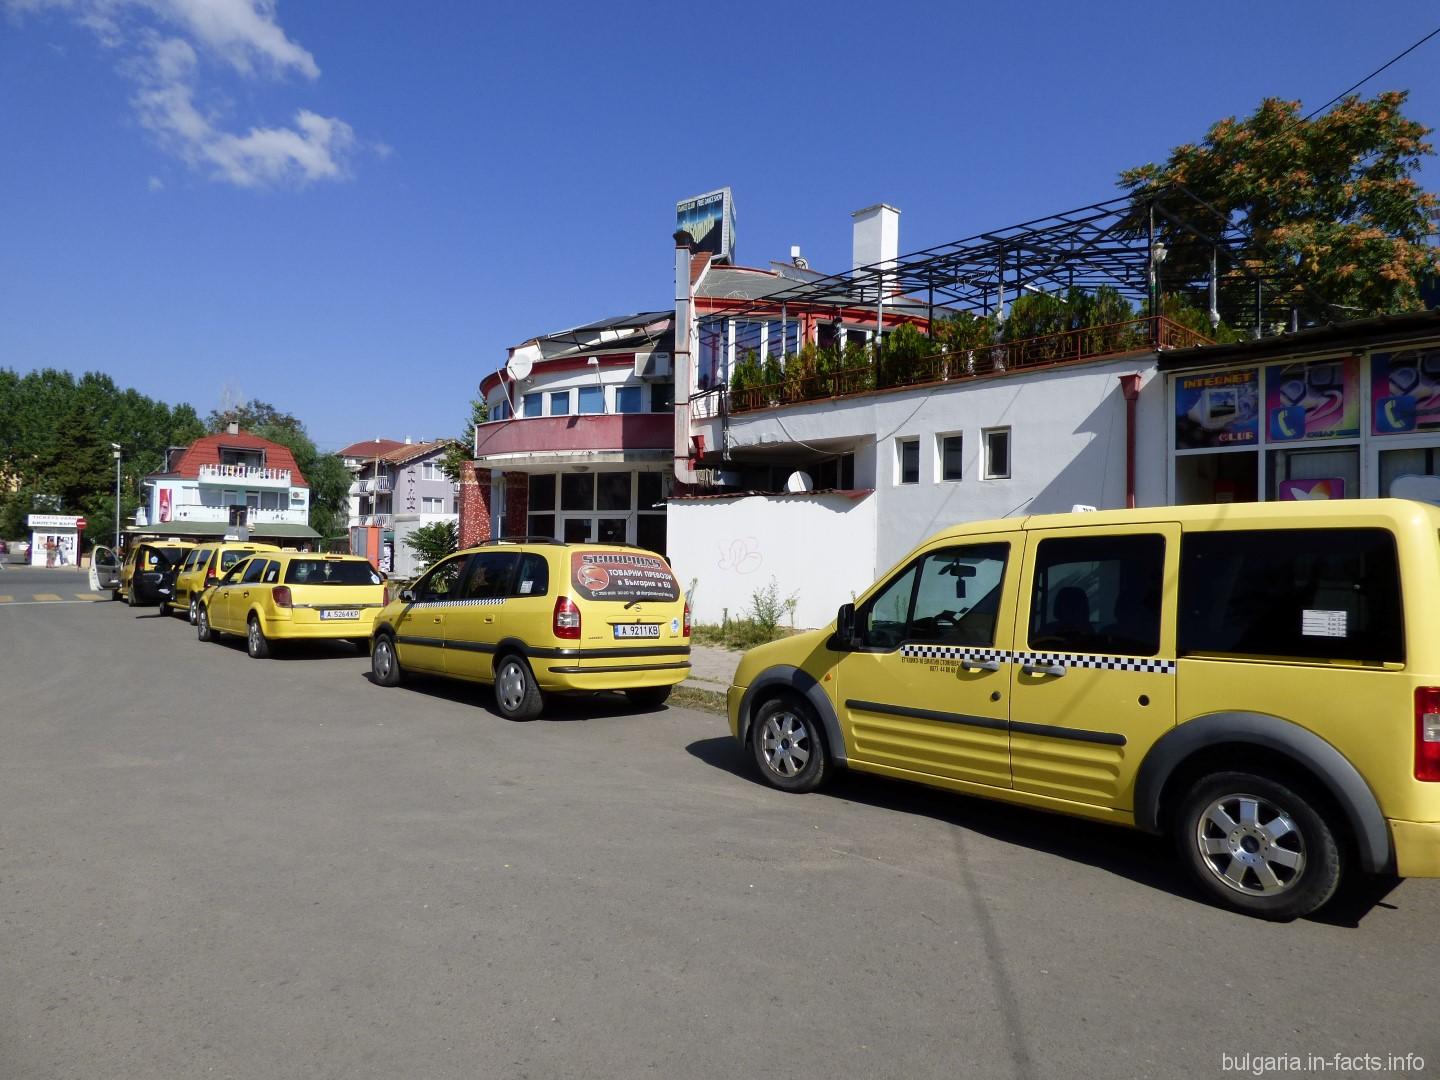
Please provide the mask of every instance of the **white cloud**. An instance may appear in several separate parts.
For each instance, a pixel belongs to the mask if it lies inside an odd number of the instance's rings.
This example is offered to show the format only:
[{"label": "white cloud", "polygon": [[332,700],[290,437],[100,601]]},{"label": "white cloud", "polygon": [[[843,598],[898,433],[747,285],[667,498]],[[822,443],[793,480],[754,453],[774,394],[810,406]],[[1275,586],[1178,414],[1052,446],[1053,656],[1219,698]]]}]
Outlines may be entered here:
[{"label": "white cloud", "polygon": [[251,126],[248,131],[228,130],[219,108],[206,108],[205,77],[218,64],[249,78],[282,79],[292,74],[313,81],[321,74],[313,55],[287,35],[277,21],[277,0],[0,0],[0,7],[17,17],[58,10],[92,32],[102,43],[123,53],[120,68],[137,86],[132,100],[139,122],[165,149],[213,178],[247,188],[345,179],[358,140],[347,122],[300,108],[289,126]]},{"label": "white cloud", "polygon": [[150,192],[155,193],[163,190],[165,186],[163,181],[158,177],[152,175],[148,178],[147,187]]}]

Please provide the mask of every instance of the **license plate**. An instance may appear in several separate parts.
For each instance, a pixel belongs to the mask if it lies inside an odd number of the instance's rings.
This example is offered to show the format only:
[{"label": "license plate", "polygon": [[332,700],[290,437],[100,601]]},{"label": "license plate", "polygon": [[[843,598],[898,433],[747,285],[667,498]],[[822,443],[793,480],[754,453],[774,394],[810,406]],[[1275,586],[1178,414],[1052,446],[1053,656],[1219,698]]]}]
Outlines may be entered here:
[{"label": "license plate", "polygon": [[360,613],[358,609],[326,609],[320,611],[320,616],[322,620],[354,620],[359,618]]},{"label": "license plate", "polygon": [[658,639],[660,635],[660,624],[618,624],[613,627],[614,637],[618,639],[629,638],[651,638]]}]

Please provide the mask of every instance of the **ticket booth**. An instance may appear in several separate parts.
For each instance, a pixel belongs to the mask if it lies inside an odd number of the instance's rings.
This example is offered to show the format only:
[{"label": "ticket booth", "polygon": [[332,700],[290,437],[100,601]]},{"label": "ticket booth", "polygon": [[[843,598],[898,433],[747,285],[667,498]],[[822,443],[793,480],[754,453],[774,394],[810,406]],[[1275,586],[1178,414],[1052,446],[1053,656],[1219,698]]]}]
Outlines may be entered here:
[{"label": "ticket booth", "polygon": [[78,566],[81,554],[81,542],[85,521],[84,517],[52,514],[33,514],[28,516],[27,525],[31,532],[30,565],[40,567]]}]

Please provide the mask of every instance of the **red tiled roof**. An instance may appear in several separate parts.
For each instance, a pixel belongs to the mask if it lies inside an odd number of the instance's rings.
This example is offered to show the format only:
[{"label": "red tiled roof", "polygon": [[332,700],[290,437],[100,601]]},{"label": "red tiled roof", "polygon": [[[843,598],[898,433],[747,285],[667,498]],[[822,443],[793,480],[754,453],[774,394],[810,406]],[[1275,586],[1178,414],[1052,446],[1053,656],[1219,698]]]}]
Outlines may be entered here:
[{"label": "red tiled roof", "polygon": [[449,440],[435,440],[429,442],[401,444],[396,448],[379,455],[381,459],[392,464],[400,465],[417,458],[426,456],[444,448]]},{"label": "red tiled roof", "polygon": [[221,463],[221,448],[247,450],[259,449],[265,451],[265,464],[267,468],[286,469],[291,471],[291,486],[304,488],[309,486],[289,449],[281,445],[245,432],[236,434],[224,433],[205,436],[191,444],[179,457],[170,473],[164,475],[187,479],[198,479],[201,465]]},{"label": "red tiled roof", "polygon": [[336,452],[338,457],[372,458],[383,455],[404,445],[400,440],[377,438],[355,443]]},{"label": "red tiled roof", "polygon": [[708,266],[711,260],[711,254],[706,252],[692,253],[690,261],[690,276],[692,286],[697,283],[702,273]]}]

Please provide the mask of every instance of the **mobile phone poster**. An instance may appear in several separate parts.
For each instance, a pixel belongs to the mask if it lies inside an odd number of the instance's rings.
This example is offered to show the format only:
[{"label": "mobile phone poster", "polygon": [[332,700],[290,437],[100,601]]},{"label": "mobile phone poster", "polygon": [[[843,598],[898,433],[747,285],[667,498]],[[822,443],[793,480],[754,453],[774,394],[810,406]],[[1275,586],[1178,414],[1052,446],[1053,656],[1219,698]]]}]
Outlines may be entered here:
[{"label": "mobile phone poster", "polygon": [[1322,439],[1357,438],[1360,433],[1360,363],[1358,357],[1333,359],[1276,365],[1265,368],[1267,439],[1270,443]]},{"label": "mobile phone poster", "polygon": [[1255,446],[1258,441],[1259,368],[1232,371],[1184,376],[1177,380],[1175,401],[1176,413],[1175,445],[1178,450]]},{"label": "mobile phone poster", "polygon": [[1375,435],[1396,434],[1440,429],[1440,349],[1433,348],[1371,354],[1371,394],[1373,429]]}]

